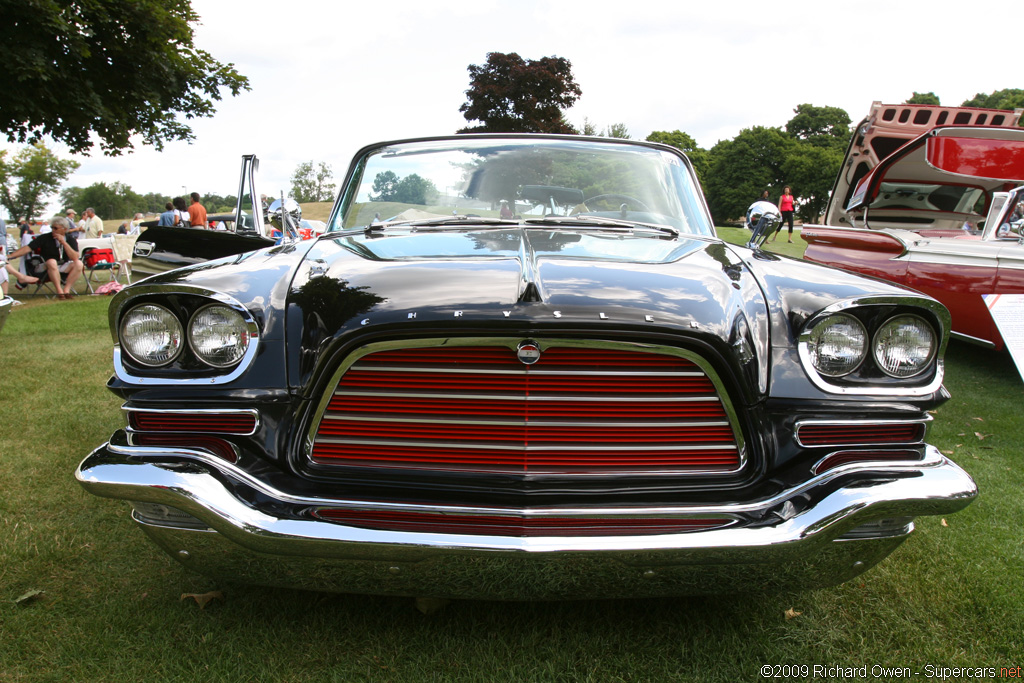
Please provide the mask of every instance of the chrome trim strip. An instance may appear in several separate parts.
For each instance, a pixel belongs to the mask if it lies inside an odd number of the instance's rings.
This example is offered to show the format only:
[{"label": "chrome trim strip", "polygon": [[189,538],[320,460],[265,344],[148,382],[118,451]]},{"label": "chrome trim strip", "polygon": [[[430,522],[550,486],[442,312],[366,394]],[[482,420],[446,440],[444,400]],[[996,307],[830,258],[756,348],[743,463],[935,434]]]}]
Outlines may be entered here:
[{"label": "chrome trim strip", "polygon": [[959,332],[951,331],[950,336],[964,342],[969,343],[991,349],[995,349],[995,343],[991,341],[975,337]]},{"label": "chrome trim strip", "polygon": [[575,446],[556,443],[549,445],[516,445],[512,446],[492,443],[471,443],[467,444],[448,442],[425,442],[391,439],[382,441],[338,438],[325,436],[320,438],[320,443],[374,446],[404,446],[417,448],[432,449],[490,450],[528,453],[540,451],[577,452],[595,451],[600,452],[611,452],[627,450],[631,452],[654,452],[678,450],[683,451],[727,450],[734,451],[739,450],[733,445],[666,445],[650,446],[633,443],[616,446]]},{"label": "chrome trim strip", "polygon": [[[939,302],[923,296],[876,296],[872,295],[839,301],[828,306],[809,318],[804,324],[798,336],[797,348],[801,363],[808,377],[817,388],[828,393],[853,396],[910,397],[926,396],[935,392],[941,387],[944,374],[944,362],[943,357],[951,327],[951,318],[947,309]],[[844,386],[831,383],[814,369],[808,348],[808,342],[810,331],[817,322],[829,316],[856,307],[881,305],[906,305],[927,309],[940,321],[940,328],[937,332],[940,340],[936,356],[935,378],[926,385],[914,387]],[[872,350],[868,349],[869,356]]]},{"label": "chrome trim strip", "polygon": [[[192,433],[204,433],[237,436],[250,436],[256,433],[260,426],[260,412],[254,409],[215,409],[211,408],[193,409],[174,409],[130,407],[126,404],[121,407],[125,413],[137,412],[167,414],[192,415],[215,414],[240,415],[251,415],[254,419],[254,428],[247,432],[206,432],[199,430]],[[124,430],[129,433],[143,432],[178,433],[166,430],[134,430],[129,423]]]},{"label": "chrome trim strip", "polygon": [[349,369],[358,371],[381,372],[405,372],[419,374],[439,373],[450,374],[514,375],[551,376],[602,376],[639,377],[704,377],[704,373],[691,371],[669,372],[641,371],[632,372],[622,371],[609,371],[605,372],[587,371],[581,371],[569,369],[563,371],[555,370],[538,370],[529,368],[507,370],[503,369],[475,369],[467,368],[449,369],[418,367],[400,367],[378,366],[374,364],[363,365],[358,363]]},{"label": "chrome trim strip", "polygon": [[[915,464],[921,462],[923,458],[917,457],[918,453],[909,448],[879,448],[876,450],[896,450],[901,451],[905,450],[909,453],[914,453],[915,457],[906,459],[901,461],[893,460],[882,460],[872,461],[868,459],[861,461],[853,462],[831,468],[826,471],[838,471],[842,473],[859,469],[857,466],[865,466],[872,465],[876,468],[880,466],[888,467],[891,463],[911,463]],[[840,447],[818,460],[811,468],[811,473],[816,475],[820,474],[818,470],[828,459],[837,454],[849,451],[850,449],[844,447]],[[845,468],[851,468],[849,471]]]},{"label": "chrome trim strip", "polygon": [[[709,471],[705,474],[718,476],[738,473],[748,465],[748,455],[738,415],[723,384],[709,363],[699,355],[679,348],[644,343],[607,340],[540,338],[534,336],[533,340],[544,350],[554,347],[565,347],[583,349],[616,349],[679,357],[694,363],[700,369],[713,385],[733,431],[733,439],[739,459],[737,468],[729,471],[719,470]],[[427,338],[371,343],[355,349],[340,363],[327,385],[336,388],[343,375],[363,357],[380,351],[419,348],[478,346],[502,346],[515,353],[522,336],[508,337]],[[308,462],[313,464],[312,451],[319,428],[331,399],[338,394],[326,390],[314,413],[305,444],[305,455]],[[429,394],[432,398],[449,398],[459,400],[487,400],[480,396],[468,393],[451,395]],[[658,474],[703,474],[695,470],[683,470],[679,472],[663,471]],[[657,399],[648,397],[648,401],[677,400],[668,397]],[[508,397],[496,396],[491,400],[515,400]],[[387,393],[378,395],[400,397],[402,393]],[[557,400],[568,401],[580,401],[576,398],[566,397]],[[590,401],[601,402],[605,400],[594,396]],[[418,393],[410,393],[409,397],[426,396]],[[539,400],[532,397],[521,397],[530,400]],[[342,393],[348,397],[354,393]]]},{"label": "chrome trim strip", "polygon": [[805,444],[799,439],[799,431],[802,426],[876,426],[884,425],[927,424],[934,420],[930,414],[922,418],[907,420],[834,420],[821,419],[799,420],[795,423],[793,431],[795,442],[800,446],[806,448],[821,448],[832,447],[839,448],[856,447],[895,448],[900,446],[917,445],[923,443],[927,429],[925,429],[920,440],[912,442],[884,443],[874,442],[867,443]]},{"label": "chrome trim strip", "polygon": [[582,427],[654,428],[693,427],[713,427],[730,426],[727,421],[681,422],[677,421],[667,422],[612,422],[603,420],[598,422],[581,422],[549,421],[542,418],[516,421],[509,420],[469,419],[460,420],[448,419],[409,419],[386,417],[361,417],[357,415],[347,416],[325,415],[323,420],[336,421],[395,423],[435,424],[443,424],[477,426],[509,426],[516,427],[529,425],[533,426]]},{"label": "chrome trim strip", "polygon": [[[469,393],[447,394],[401,392],[367,392],[335,391],[334,396],[355,398],[364,397],[427,398],[460,399],[505,401],[540,402],[576,402],[585,403],[589,402],[606,403],[606,399],[595,397],[543,396],[502,395],[498,394],[487,395]],[[617,397],[615,401],[626,403],[648,403],[661,402],[684,403],[688,402],[711,401],[720,402],[720,396],[706,394],[695,396],[628,397]]]},{"label": "chrome trim strip", "polygon": [[[108,309],[108,313],[114,345],[113,362],[115,376],[124,383],[150,386],[219,385],[232,382],[248,370],[258,352],[260,339],[260,330],[252,314],[238,301],[217,291],[191,285],[173,284],[148,285],[139,284],[123,290],[114,296]],[[122,314],[136,298],[154,294],[171,295],[175,294],[195,296],[211,299],[235,310],[241,314],[249,329],[249,338],[246,350],[238,364],[225,374],[199,378],[195,377],[181,378],[151,377],[134,375],[125,367],[118,337],[119,323]],[[188,321],[183,321],[183,328],[187,337]],[[218,370],[211,366],[211,370]]]}]

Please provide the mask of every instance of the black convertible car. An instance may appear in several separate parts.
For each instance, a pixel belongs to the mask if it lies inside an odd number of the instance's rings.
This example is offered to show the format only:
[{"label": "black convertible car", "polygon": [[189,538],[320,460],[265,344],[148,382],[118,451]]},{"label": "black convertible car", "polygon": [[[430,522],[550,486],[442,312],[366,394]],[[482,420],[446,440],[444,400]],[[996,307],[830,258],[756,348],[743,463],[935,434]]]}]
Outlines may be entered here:
[{"label": "black convertible car", "polygon": [[752,206],[747,249],[718,239],[689,161],[674,148],[620,140],[549,136],[483,135],[393,142],[366,147],[354,159],[325,234],[160,274],[120,291],[109,306],[115,369],[108,388],[123,398],[126,426],[82,461],[76,477],[89,493],[130,501],[133,519],[165,552],[196,571],[233,580],[322,590],[431,597],[528,599],[674,595],[834,584],[856,575],[885,557],[911,533],[915,516],[955,513],[977,495],[972,478],[925,441],[930,409],[946,400],[942,357],[950,326],[948,311],[933,299],[893,285],[766,253],[757,247],[778,218],[770,203]]}]

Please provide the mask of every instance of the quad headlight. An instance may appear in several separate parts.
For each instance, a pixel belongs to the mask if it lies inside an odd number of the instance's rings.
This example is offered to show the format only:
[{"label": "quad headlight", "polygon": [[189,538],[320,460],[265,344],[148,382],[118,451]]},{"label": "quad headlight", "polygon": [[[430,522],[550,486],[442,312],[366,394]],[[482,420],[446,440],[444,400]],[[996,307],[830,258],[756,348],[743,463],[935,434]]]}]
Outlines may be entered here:
[{"label": "quad headlight", "polygon": [[875,333],[872,346],[875,362],[884,374],[897,378],[907,378],[916,376],[929,367],[937,352],[938,342],[933,328],[923,319],[914,315],[897,315],[884,323]]},{"label": "quad headlight", "polygon": [[211,304],[200,309],[191,318],[188,328],[189,343],[197,358],[204,363],[216,368],[230,367],[242,359],[248,347],[249,339],[249,330],[246,321],[239,312],[227,306],[219,304]]},{"label": "quad headlight", "polygon": [[129,310],[123,317],[120,324],[119,336],[122,347],[129,356],[142,365],[156,367],[170,363],[180,354],[183,343],[183,329],[178,319],[169,309],[153,304],[144,304]]},{"label": "quad headlight", "polygon": [[855,317],[845,314],[835,314],[823,319],[814,326],[807,339],[807,347],[811,363],[816,371],[827,377],[840,377],[850,374],[860,367],[867,355],[869,337],[863,324]]}]

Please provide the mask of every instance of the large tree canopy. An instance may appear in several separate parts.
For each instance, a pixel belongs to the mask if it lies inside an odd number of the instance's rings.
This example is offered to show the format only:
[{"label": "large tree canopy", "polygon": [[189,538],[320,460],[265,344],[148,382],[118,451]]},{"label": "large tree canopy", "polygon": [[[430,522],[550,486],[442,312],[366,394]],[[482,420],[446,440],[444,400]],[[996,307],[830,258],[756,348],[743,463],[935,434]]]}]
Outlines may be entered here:
[{"label": "large tree canopy", "polygon": [[[785,182],[782,167],[795,144],[794,140],[779,128],[755,126],[741,131],[734,139],[720,141],[709,151],[710,166],[705,185],[709,207],[716,221],[722,221],[743,216],[750,204],[759,198],[765,189],[778,193]],[[772,201],[778,201],[773,194]]]},{"label": "large tree canopy", "polygon": [[467,101],[459,108],[468,122],[479,121],[480,125],[463,128],[459,132],[521,132],[576,133],[575,129],[565,120],[564,111],[573,105],[581,95],[581,90],[573,78],[570,60],[558,57],[544,57],[537,60],[523,59],[517,53],[488,53],[485,65],[469,65],[470,86],[466,93]]},{"label": "large tree canopy", "polygon": [[247,78],[193,45],[193,25],[198,19],[188,0],[66,0],[62,2],[31,0],[3,0],[3,20],[0,25],[0,91],[5,102],[0,110],[0,128],[11,142],[35,141],[45,135],[68,145],[73,153],[87,152],[92,147],[91,134],[98,136],[102,150],[111,155],[133,147],[130,138],[135,135],[159,150],[166,141],[193,139],[192,129],[181,120],[212,116],[223,87],[235,95],[249,87]]},{"label": "large tree canopy", "polygon": [[33,217],[44,207],[45,199],[57,191],[63,181],[67,179],[80,165],[77,161],[60,159],[41,143],[37,143],[21,150],[9,160],[7,150],[0,151],[0,203],[7,211],[9,216],[15,219],[20,216]]},{"label": "large tree canopy", "polygon": [[940,99],[934,92],[920,93],[914,91],[911,96],[906,102],[906,104],[937,105],[941,104]]},{"label": "large tree canopy", "polygon": [[786,125],[786,131],[795,138],[819,147],[845,148],[850,138],[850,118],[847,112],[841,108],[828,106],[817,106],[809,104],[800,104],[794,110],[794,115]]},{"label": "large tree canopy", "polygon": [[1020,89],[1003,89],[995,91],[990,94],[978,93],[972,98],[963,102],[961,106],[977,107],[997,109],[1012,110],[1019,107],[1024,107],[1024,90]]}]

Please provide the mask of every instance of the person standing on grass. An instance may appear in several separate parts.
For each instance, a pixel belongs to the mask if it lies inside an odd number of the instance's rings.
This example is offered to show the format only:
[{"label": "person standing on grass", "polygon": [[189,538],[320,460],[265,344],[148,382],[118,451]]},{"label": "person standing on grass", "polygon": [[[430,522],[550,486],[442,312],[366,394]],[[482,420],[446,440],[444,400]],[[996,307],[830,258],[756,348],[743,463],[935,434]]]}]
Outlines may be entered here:
[{"label": "person standing on grass", "polygon": [[200,195],[196,192],[190,193],[191,203],[188,208],[189,221],[193,227],[207,228],[207,212],[205,208],[200,202]]},{"label": "person standing on grass", "polygon": [[83,214],[83,222],[82,226],[85,231],[84,236],[88,238],[98,238],[102,236],[104,231],[103,221],[96,214],[94,209],[90,207],[85,210]]},{"label": "person standing on grass", "polygon": [[[53,220],[50,233],[38,235],[29,245],[20,247],[8,256],[12,259],[33,252],[40,254],[45,261],[47,276],[53,284],[59,300],[66,300],[75,295],[74,286],[84,269],[78,250],[77,240],[73,236],[67,235],[68,222],[65,218],[59,217]],[[61,274],[66,274],[66,283],[62,283]]]},{"label": "person standing on grass", "polygon": [[788,222],[788,242],[792,244],[792,236],[794,224],[793,221],[793,216],[795,205],[795,199],[791,193],[791,188],[785,185],[783,193],[779,201],[779,209],[783,218],[771,239],[773,242],[784,225]]}]

